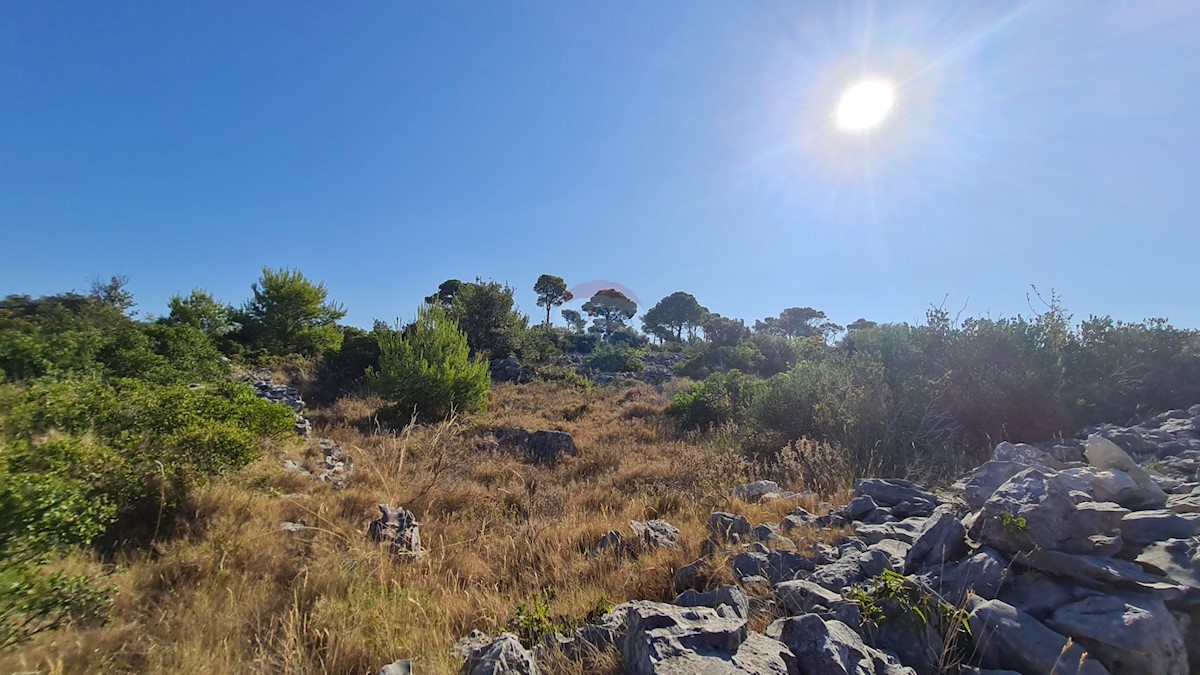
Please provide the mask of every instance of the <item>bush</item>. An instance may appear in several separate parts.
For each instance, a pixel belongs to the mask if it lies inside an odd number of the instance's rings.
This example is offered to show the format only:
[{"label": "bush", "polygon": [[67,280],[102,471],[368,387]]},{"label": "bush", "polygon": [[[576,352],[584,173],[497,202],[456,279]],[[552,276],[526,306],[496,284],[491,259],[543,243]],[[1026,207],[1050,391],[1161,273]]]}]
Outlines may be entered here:
[{"label": "bush", "polygon": [[[54,431],[72,436],[90,436],[99,446],[89,451],[104,459],[84,462],[75,454],[67,453],[74,473],[92,467],[84,478],[91,498],[112,503],[116,511],[106,533],[109,541],[134,539],[169,527],[190,486],[198,480],[241,467],[260,457],[259,438],[284,439],[294,434],[294,419],[290,409],[258,398],[248,386],[230,382],[193,389],[180,385],[164,386],[137,380],[63,380],[43,379],[19,386],[11,385],[0,389],[0,437],[27,444],[40,457],[51,451],[65,453],[40,439]],[[70,446],[81,452],[86,446]]]},{"label": "bush", "polygon": [[480,357],[471,355],[466,337],[441,305],[425,305],[419,309],[416,321],[403,333],[396,331],[381,336],[379,367],[368,369],[367,377],[370,388],[392,403],[392,416],[406,420],[411,414],[427,420],[446,418],[454,412],[467,412],[479,410],[485,406],[490,380],[489,364]]},{"label": "bush", "polygon": [[752,403],[763,387],[762,383],[736,370],[725,373],[714,373],[703,381],[676,395],[668,412],[677,419],[684,428],[703,429],[721,425],[729,422],[740,423],[745,421]]},{"label": "bush", "polygon": [[611,344],[605,343],[596,348],[589,357],[585,359],[584,363],[588,368],[602,372],[640,372],[645,366],[636,350],[624,345]]}]

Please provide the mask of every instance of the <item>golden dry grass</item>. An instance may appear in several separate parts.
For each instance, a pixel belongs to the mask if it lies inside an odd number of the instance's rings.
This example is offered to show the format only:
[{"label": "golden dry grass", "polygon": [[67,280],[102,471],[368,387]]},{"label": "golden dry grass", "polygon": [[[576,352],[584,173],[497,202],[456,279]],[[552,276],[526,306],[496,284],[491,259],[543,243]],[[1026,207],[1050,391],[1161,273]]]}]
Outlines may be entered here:
[{"label": "golden dry grass", "polygon": [[[108,578],[117,590],[111,621],[102,627],[72,627],[40,637],[21,651],[0,659],[0,672],[97,673],[372,673],[395,658],[412,658],[418,673],[452,673],[459,665],[450,650],[456,639],[472,630],[502,631],[521,603],[550,588],[551,615],[577,621],[626,599],[670,600],[674,570],[700,557],[709,515],[715,508],[744,514],[754,522],[777,521],[794,506],[782,501],[753,506],[724,496],[729,486],[748,480],[743,463],[705,449],[695,436],[681,441],[662,417],[668,399],[648,387],[576,389],[556,382],[494,387],[489,412],[459,421],[390,433],[372,421],[380,401],[348,399],[313,414],[317,435],[336,439],[356,460],[350,487],[339,492],[314,479],[281,471],[279,462],[287,456],[316,466],[317,451],[311,447],[269,457],[240,474],[199,488],[179,534],[152,549],[124,554]],[[486,430],[503,425],[562,430],[572,433],[581,452],[552,466],[537,466],[486,442]],[[418,516],[427,556],[418,564],[397,563],[363,535],[380,502],[406,506]],[[680,546],[625,561],[586,555],[602,534],[613,528],[627,533],[630,519],[665,518],[681,531]],[[718,558],[709,574],[711,582],[729,581],[728,565]],[[617,663],[610,655],[589,666],[589,672],[612,671]],[[579,665],[550,661],[549,671],[581,672]],[[312,528],[296,533],[280,529],[285,520]],[[841,533],[814,530],[805,536],[829,540]]]}]

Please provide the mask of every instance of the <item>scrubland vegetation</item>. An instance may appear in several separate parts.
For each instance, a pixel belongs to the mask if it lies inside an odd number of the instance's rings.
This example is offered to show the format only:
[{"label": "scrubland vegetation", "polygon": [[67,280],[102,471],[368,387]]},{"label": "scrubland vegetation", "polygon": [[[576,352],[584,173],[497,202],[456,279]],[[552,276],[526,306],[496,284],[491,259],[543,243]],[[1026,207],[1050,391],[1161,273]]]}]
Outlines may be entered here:
[{"label": "scrubland vegetation", "polygon": [[[563,279],[544,274],[535,285],[547,320],[536,326],[514,306],[512,287],[491,281],[446,281],[427,299],[412,325],[375,324],[370,331],[337,324],[345,313],[322,286],[291,270],[265,270],[242,307],[227,306],[200,290],[172,299],[166,316],[137,319],[120,278],[81,294],[0,300],[0,672],[372,672],[397,657],[412,657],[422,672],[449,672],[458,666],[449,647],[470,629],[510,629],[528,639],[593,616],[628,598],[670,599],[673,571],[699,557],[708,515],[715,508],[777,521],[793,503],[744,504],[728,496],[729,487],[764,477],[812,493],[806,507],[841,501],[853,478],[870,474],[943,479],[978,461],[996,440],[1041,440],[1102,420],[1119,421],[1200,401],[1200,333],[1157,320],[1128,324],[1097,316],[1076,322],[1053,296],[1032,317],[962,319],[932,308],[924,324],[833,324],[812,307],[789,308],[754,325],[710,313],[689,293],[674,293],[643,313],[643,332],[627,325],[637,307],[617,291],[603,291],[582,304],[593,325],[572,309],[561,310],[568,327],[553,327],[551,310],[570,300]],[[287,458],[314,468],[320,451],[294,433],[292,410],[257,398],[241,375],[264,367],[299,387],[311,403],[314,435],[335,440],[354,458],[354,476],[345,490],[279,467]],[[402,505],[417,514],[428,553],[422,561],[401,566],[363,536],[380,503]],[[682,531],[679,549],[650,551],[632,561],[589,553],[604,533],[647,518],[665,518]],[[490,433],[502,426],[569,431],[581,452],[547,466],[496,446]],[[532,370],[532,382],[492,384],[487,360],[513,355]],[[648,359],[660,352],[680,354],[672,378],[650,385]],[[597,371],[627,374],[602,387],[587,377]],[[601,656],[587,672],[618,669]],[[833,538],[839,531],[814,529],[805,536]],[[727,565],[713,564],[710,575],[730,574]]]}]

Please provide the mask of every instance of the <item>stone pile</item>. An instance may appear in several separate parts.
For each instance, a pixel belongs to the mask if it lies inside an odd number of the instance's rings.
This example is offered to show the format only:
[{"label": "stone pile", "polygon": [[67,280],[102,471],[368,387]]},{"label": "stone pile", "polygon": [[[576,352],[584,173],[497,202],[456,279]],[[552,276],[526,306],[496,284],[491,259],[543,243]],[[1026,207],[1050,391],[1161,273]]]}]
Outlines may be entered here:
[{"label": "stone pile", "polygon": [[[316,478],[324,482],[328,482],[333,489],[340,490],[348,486],[350,477],[353,470],[353,459],[334,441],[327,438],[318,438],[317,447],[321,452],[320,468]],[[312,477],[312,472],[296,461],[290,459],[282,461],[282,468],[286,471]]]},{"label": "stone pile", "polygon": [[[677,571],[674,582],[680,594],[672,603],[637,601],[616,606],[598,621],[527,646],[508,633],[494,639],[478,632],[459,643],[466,673],[539,672],[538,663],[551,649],[577,661],[599,651],[618,651],[627,673],[702,673],[855,674],[1018,673],[1183,675],[1200,672],[1200,406],[1160,414],[1134,427],[1101,426],[1085,429],[1079,437],[1034,445],[1000,443],[990,459],[943,494],[904,480],[860,480],[849,505],[819,515],[797,508],[779,522],[756,523],[733,513],[713,512],[705,557]],[[832,544],[797,545],[804,528],[846,526],[854,533]],[[738,585],[692,589],[706,577],[696,571],[727,559]],[[778,498],[778,486],[752,485],[737,494],[749,499]],[[613,531],[597,548],[622,546],[626,537]]]},{"label": "stone pile", "polygon": [[296,389],[290,386],[274,384],[269,373],[262,371],[255,371],[251,376],[251,385],[258,397],[289,407],[293,411],[295,418],[295,429],[298,434],[307,437],[311,435],[312,428],[310,423],[302,414],[306,404]]},{"label": "stone pile", "polygon": [[491,360],[489,364],[490,372],[493,380],[499,382],[509,382],[522,383],[529,382],[532,378],[532,370],[522,365],[519,360],[512,356],[505,358]]},{"label": "stone pile", "polygon": [[501,449],[514,449],[524,453],[534,462],[543,463],[553,463],[564,455],[578,456],[578,450],[571,435],[566,432],[554,430],[529,430],[517,427],[500,427],[494,431],[497,447]]}]

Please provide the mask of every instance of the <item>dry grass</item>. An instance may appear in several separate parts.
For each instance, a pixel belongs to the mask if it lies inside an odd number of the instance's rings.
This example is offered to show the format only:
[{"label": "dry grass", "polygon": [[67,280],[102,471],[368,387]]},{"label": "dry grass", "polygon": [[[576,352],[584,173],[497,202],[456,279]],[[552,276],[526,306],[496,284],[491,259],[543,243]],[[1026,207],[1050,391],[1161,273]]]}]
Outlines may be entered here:
[{"label": "dry grass", "polygon": [[[777,521],[793,507],[784,501],[754,506],[726,498],[725,489],[748,478],[745,463],[679,439],[661,415],[668,401],[649,387],[579,390],[556,382],[494,388],[489,412],[460,421],[390,433],[372,423],[379,401],[346,399],[313,415],[317,435],[335,439],[354,457],[356,469],[351,486],[341,492],[311,478],[284,473],[278,466],[284,455],[268,458],[238,475],[197,490],[186,524],[174,539],[123,557],[110,577],[117,591],[112,621],[99,628],[72,627],[43,637],[0,661],[0,672],[104,673],[183,672],[230,673],[371,673],[396,658],[413,658],[417,673],[447,673],[459,667],[449,650],[456,639],[473,629],[502,631],[520,603],[550,588],[552,615],[578,621],[608,605],[635,598],[670,600],[674,570],[700,557],[709,513],[716,508],[742,513],[755,522]],[[565,430],[574,436],[581,454],[552,466],[536,466],[484,442],[486,429],[502,425]],[[417,513],[428,554],[420,564],[398,564],[363,536],[380,503],[402,505]],[[681,530],[680,548],[649,553],[631,562],[586,555],[607,529],[627,531],[629,519],[665,518]],[[712,583],[728,581],[728,565],[716,560],[710,575]],[[315,465],[314,449],[296,449],[286,456]],[[612,656],[591,665],[589,673],[616,669]],[[577,665],[550,662],[549,671],[582,672]],[[285,520],[312,528],[295,534],[280,529]],[[813,531],[810,537],[827,539],[839,533]]]}]

